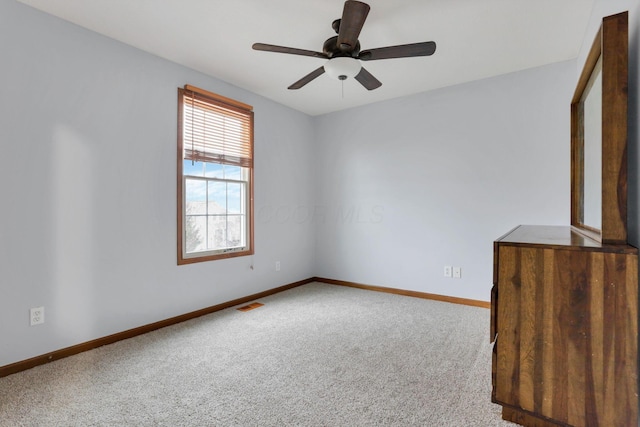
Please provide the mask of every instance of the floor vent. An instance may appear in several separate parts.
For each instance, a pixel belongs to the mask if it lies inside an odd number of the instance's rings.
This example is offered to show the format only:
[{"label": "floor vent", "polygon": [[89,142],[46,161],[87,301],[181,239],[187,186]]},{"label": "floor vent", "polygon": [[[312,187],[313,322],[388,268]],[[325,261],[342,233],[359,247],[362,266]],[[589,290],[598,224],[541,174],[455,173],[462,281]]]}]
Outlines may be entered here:
[{"label": "floor vent", "polygon": [[264,304],[257,302],[255,302],[248,305],[238,308],[237,310],[245,312],[248,311],[258,308],[264,305]]}]

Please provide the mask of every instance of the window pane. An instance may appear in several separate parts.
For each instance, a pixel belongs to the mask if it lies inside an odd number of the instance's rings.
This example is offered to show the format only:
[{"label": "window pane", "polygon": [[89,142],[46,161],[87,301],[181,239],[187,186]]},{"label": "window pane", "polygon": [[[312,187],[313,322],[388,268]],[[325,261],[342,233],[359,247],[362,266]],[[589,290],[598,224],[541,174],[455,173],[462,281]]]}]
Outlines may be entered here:
[{"label": "window pane", "polygon": [[205,244],[206,232],[206,216],[191,216],[187,215],[185,218],[185,242],[186,252],[189,253],[206,250]]},{"label": "window pane", "polygon": [[209,216],[208,219],[209,233],[207,245],[209,250],[224,249],[226,248],[226,216]]},{"label": "window pane", "polygon": [[239,166],[225,165],[225,174],[224,179],[241,180],[242,178],[242,173],[241,169],[244,169]]},{"label": "window pane", "polygon": [[226,202],[227,194],[226,188],[227,184],[224,182],[209,181],[208,186],[209,184],[208,198],[209,196],[209,207],[208,214],[225,214],[227,211],[227,206]]},{"label": "window pane", "polygon": [[205,163],[201,162],[193,162],[190,160],[183,160],[183,173],[186,177],[187,175],[194,176],[204,176]]},{"label": "window pane", "polygon": [[227,212],[231,214],[237,214],[242,213],[242,204],[243,184],[239,183],[227,183]]},{"label": "window pane", "polygon": [[244,216],[238,215],[231,215],[227,217],[227,243],[229,247],[237,247],[244,246],[245,242],[244,223]]},{"label": "window pane", "polygon": [[220,179],[224,178],[224,165],[216,163],[206,163],[206,167],[205,176],[211,178],[220,178]]},{"label": "window pane", "polygon": [[186,214],[206,214],[206,199],[207,195],[206,188],[206,181],[196,180],[187,178],[185,184],[185,198],[186,202],[185,211]]}]

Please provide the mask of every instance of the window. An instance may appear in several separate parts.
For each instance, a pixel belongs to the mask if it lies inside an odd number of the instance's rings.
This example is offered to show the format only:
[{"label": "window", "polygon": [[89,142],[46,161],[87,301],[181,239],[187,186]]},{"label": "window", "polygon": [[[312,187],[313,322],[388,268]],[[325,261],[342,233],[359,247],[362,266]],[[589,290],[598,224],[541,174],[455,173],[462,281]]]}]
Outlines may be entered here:
[{"label": "window", "polygon": [[179,88],[178,123],[178,264],[184,264],[253,254],[253,112],[251,106],[187,85],[184,89]]}]

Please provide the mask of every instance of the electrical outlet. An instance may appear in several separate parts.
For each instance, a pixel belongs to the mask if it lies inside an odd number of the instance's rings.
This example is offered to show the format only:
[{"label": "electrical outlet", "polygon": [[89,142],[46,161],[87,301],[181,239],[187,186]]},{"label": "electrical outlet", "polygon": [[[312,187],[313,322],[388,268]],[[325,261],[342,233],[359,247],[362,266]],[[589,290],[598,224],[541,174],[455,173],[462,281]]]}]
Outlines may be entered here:
[{"label": "electrical outlet", "polygon": [[44,307],[38,307],[34,308],[30,308],[30,326],[32,326],[45,323],[44,322]]},{"label": "electrical outlet", "polygon": [[444,277],[452,278],[452,266],[444,266]]},{"label": "electrical outlet", "polygon": [[280,261],[276,261],[275,264],[275,271],[280,271],[281,267]]},{"label": "electrical outlet", "polygon": [[456,278],[461,278],[461,267],[454,267],[453,270],[453,277]]}]

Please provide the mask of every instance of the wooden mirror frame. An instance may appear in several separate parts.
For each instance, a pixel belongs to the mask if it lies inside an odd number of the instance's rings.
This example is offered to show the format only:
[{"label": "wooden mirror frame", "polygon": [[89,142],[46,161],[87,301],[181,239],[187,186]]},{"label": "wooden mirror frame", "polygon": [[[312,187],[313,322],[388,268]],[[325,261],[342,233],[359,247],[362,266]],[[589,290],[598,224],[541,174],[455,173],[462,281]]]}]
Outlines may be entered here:
[{"label": "wooden mirror frame", "polygon": [[[571,225],[584,234],[604,244],[627,244],[627,107],[628,65],[628,11],[619,14],[605,17],[593,43],[576,88],[571,105]],[[597,230],[584,224],[584,128],[583,95],[599,58],[602,58],[602,164],[601,229]]]}]

